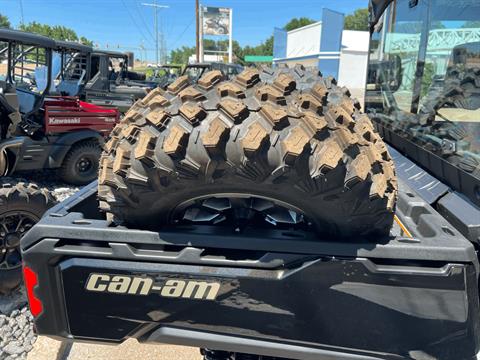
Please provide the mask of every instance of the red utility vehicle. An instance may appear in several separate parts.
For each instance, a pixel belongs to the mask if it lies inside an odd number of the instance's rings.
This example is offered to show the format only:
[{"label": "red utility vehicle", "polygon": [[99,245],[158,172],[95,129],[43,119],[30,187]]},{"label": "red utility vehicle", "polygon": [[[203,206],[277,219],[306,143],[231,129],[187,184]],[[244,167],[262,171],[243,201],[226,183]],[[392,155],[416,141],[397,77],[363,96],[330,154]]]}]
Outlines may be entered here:
[{"label": "red utility vehicle", "polygon": [[103,136],[107,136],[111,131],[119,119],[119,114],[117,110],[104,108],[99,106],[82,101],[75,97],[56,97],[46,99],[44,103],[45,107],[45,114],[44,129],[45,133],[49,135],[62,134],[68,132],[82,130],[86,128],[96,131]]},{"label": "red utility vehicle", "polygon": [[[0,113],[2,118],[0,136],[0,176],[11,174],[18,171],[28,171],[47,168],[58,169],[58,174],[63,181],[76,185],[84,185],[96,179],[101,148],[104,140],[119,119],[119,112],[115,109],[108,109],[81,101],[76,97],[53,96],[56,86],[61,88],[65,79],[61,78],[57,84],[52,80],[53,64],[53,52],[58,50],[58,42],[42,36],[8,29],[0,29],[0,60],[5,60],[7,65],[5,73],[0,75]],[[68,45],[71,51],[62,53],[61,66],[67,67],[79,59],[76,53],[82,50],[82,45],[63,43],[62,50]]]}]

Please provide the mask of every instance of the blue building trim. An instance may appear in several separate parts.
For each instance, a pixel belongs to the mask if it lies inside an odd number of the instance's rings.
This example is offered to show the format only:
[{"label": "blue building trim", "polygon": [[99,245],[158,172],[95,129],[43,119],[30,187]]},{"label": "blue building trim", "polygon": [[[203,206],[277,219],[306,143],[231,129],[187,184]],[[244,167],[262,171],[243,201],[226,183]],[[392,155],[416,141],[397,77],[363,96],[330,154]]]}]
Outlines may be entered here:
[{"label": "blue building trim", "polygon": [[287,46],[288,36],[287,31],[279,28],[274,28],[274,39],[273,60],[274,64],[289,61],[299,61],[313,59],[317,59],[318,68],[326,76],[331,76],[338,78],[341,51],[342,37],[344,25],[344,15],[336,11],[324,8],[322,12],[322,22],[320,34],[320,47],[317,53],[303,56],[287,57]]},{"label": "blue building trim", "polygon": [[340,54],[342,41],[342,37],[344,25],[344,15],[336,11],[324,8],[322,14],[322,24],[320,44],[320,53],[318,67],[324,76],[332,76],[338,79],[338,74],[340,62]]},{"label": "blue building trim", "polygon": [[274,38],[273,53],[273,57],[274,59],[281,58],[285,58],[287,55],[287,31],[283,29],[279,28],[274,28]]}]

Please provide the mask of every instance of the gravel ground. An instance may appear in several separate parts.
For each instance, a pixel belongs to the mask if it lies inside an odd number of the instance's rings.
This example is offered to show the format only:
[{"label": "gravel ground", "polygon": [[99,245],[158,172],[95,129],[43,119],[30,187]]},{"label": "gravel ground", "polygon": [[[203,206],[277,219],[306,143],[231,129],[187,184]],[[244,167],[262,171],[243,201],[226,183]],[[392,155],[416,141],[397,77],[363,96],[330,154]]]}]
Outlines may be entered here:
[{"label": "gravel ground", "polygon": [[0,298],[0,305],[1,309],[0,318],[0,359],[25,359],[28,353],[32,349],[37,337],[34,333],[32,325],[33,318],[27,308],[25,295],[20,290],[10,296]]},{"label": "gravel ground", "polygon": [[[33,319],[28,309],[26,296],[21,288],[9,296],[0,296],[0,360],[26,359],[28,352],[32,349],[37,337],[33,331]],[[2,183],[30,182],[34,182],[41,187],[48,188],[57,201],[62,201],[80,189],[57,181],[54,173],[50,171],[44,172],[33,172],[26,174],[22,174],[18,177],[12,178],[2,178]]]}]

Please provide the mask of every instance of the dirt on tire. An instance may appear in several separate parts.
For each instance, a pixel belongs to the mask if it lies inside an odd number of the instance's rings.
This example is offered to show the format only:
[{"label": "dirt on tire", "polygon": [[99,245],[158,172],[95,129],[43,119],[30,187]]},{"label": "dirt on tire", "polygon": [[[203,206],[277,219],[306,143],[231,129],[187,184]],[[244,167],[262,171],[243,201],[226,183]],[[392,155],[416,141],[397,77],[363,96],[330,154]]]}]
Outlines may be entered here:
[{"label": "dirt on tire", "polygon": [[138,228],[155,228],[172,222],[172,217],[179,204],[209,195],[242,194],[280,201],[306,216],[318,232],[353,241],[368,236],[372,241],[388,234],[393,221],[397,185],[393,163],[385,145],[374,129],[369,118],[361,112],[359,103],[351,98],[348,90],[338,86],[333,78],[323,78],[317,70],[297,66],[293,68],[261,69],[248,68],[231,80],[225,80],[220,72],[214,70],[207,73],[195,84],[191,84],[187,76],[180,77],[165,90],[155,89],[142,100],[136,102],[113,131],[100,160],[99,183],[100,208],[112,216],[115,221]]},{"label": "dirt on tire", "polygon": [[[47,210],[55,204],[55,200],[46,189],[42,189],[33,184],[20,182],[15,184],[0,184],[0,250],[7,249],[2,241],[8,241],[9,231],[22,226],[28,227],[33,225],[32,221],[38,221]],[[0,266],[0,294],[6,294],[20,285],[22,278],[21,267],[7,268]],[[8,217],[13,214],[23,214],[27,217],[28,221],[23,220],[23,224],[11,224]],[[0,264],[3,264],[4,258],[8,253],[0,252]],[[19,248],[9,250],[20,252]],[[25,228],[25,233],[30,228]]]}]

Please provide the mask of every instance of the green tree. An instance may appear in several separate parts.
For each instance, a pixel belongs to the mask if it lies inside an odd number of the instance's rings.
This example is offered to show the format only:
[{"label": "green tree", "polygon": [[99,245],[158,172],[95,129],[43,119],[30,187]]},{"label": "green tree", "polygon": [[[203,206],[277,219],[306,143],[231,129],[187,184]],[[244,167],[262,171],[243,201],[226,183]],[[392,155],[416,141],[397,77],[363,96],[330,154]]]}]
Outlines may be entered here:
[{"label": "green tree", "polygon": [[27,32],[35,33],[46,36],[53,39],[58,40],[79,42],[78,41],[92,46],[93,42],[84,37],[79,37],[76,32],[72,29],[61,25],[56,25],[52,26],[47,24],[42,24],[34,21],[27,24],[20,25],[20,29]]},{"label": "green tree", "polygon": [[283,28],[288,31],[294,30],[298,28],[300,28],[316,22],[312,19],[304,17],[300,17],[302,18],[294,18],[287,23]]},{"label": "green tree", "polygon": [[81,36],[79,40],[81,41],[79,42],[85,45],[92,46],[93,48],[93,41],[90,40],[83,36]]},{"label": "green tree", "polygon": [[7,16],[0,14],[0,28],[10,28],[11,26],[11,24]]},{"label": "green tree", "polygon": [[468,21],[461,27],[464,28],[480,28],[480,21]]},{"label": "green tree", "polygon": [[175,64],[184,64],[188,62],[188,58],[192,55],[195,54],[195,47],[190,47],[182,46],[182,47],[171,51],[170,58],[171,58],[171,62]]},{"label": "green tree", "polygon": [[358,9],[354,11],[354,13],[346,16],[344,22],[344,29],[348,30],[367,31],[369,30],[369,12],[366,8],[364,9]]}]

